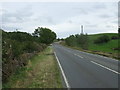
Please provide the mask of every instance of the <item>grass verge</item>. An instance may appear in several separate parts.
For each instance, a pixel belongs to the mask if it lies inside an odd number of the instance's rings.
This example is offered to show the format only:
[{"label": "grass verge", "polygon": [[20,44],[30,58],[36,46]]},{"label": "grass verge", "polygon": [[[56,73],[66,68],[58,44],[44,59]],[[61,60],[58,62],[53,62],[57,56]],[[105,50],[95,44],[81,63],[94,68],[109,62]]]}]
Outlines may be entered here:
[{"label": "grass verge", "polygon": [[16,72],[16,73],[11,76],[8,83],[4,85],[3,84],[3,88],[62,88],[62,84],[59,68],[57,64],[57,60],[56,62],[54,55],[53,50],[51,47],[49,47],[42,52],[30,59],[28,65],[24,67],[23,67],[17,71]]}]

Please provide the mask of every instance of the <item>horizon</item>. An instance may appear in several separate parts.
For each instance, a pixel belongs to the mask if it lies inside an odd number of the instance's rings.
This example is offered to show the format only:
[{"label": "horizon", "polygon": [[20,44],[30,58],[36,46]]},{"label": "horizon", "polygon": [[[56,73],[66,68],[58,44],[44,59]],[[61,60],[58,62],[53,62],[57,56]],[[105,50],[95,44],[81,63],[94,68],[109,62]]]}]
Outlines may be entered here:
[{"label": "horizon", "polygon": [[[108,32],[110,33],[93,33],[95,34],[83,33],[84,34],[91,35],[104,34],[118,34],[118,31],[117,33],[115,32],[116,33],[112,32],[114,33]],[[25,32],[32,35],[33,34],[25,31],[18,31],[20,30],[14,31],[10,31],[4,30],[0,28],[0,30],[2,30],[6,32]],[[56,38],[56,39],[60,38],[58,39],[64,39],[70,36],[71,35],[64,37],[61,38],[57,37]],[[82,33],[77,33],[75,34],[70,34],[72,35],[76,35],[76,34],[80,35]],[[55,33],[56,33],[56,32],[55,31]]]}]

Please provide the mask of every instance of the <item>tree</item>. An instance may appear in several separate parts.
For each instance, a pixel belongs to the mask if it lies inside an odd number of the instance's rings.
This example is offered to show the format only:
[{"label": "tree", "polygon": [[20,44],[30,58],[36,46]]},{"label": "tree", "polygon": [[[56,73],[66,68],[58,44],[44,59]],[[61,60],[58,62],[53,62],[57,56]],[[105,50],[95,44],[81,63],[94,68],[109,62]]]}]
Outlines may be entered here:
[{"label": "tree", "polygon": [[56,40],[56,33],[47,28],[37,27],[39,28],[34,30],[36,31],[34,31],[33,35],[39,37],[39,41],[42,43],[48,44],[52,43],[55,38]]},{"label": "tree", "polygon": [[76,46],[77,44],[76,37],[74,35],[70,35],[69,37],[65,39],[66,44],[69,46]]},{"label": "tree", "polygon": [[60,41],[60,38],[56,39],[59,41]]},{"label": "tree", "polygon": [[89,47],[88,43],[89,39],[87,34],[83,35],[85,34],[80,34],[82,35],[76,35],[77,41],[81,48],[86,49],[88,49],[88,45]]}]

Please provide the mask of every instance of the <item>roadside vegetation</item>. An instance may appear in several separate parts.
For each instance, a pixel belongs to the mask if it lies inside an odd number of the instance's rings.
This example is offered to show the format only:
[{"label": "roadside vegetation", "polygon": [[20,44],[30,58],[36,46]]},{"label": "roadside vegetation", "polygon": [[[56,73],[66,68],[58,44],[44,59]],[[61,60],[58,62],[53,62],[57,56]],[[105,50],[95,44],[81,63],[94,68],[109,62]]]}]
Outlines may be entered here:
[{"label": "roadside vegetation", "polygon": [[119,54],[118,56],[120,49],[120,47],[117,45],[120,43],[118,43],[120,39],[118,34],[116,33],[105,33],[101,34],[95,34],[91,35],[83,34],[77,35],[79,34],[75,35],[72,35],[68,37],[62,42],[60,43],[62,44],[70,47],[76,49],[92,53],[99,54],[105,56],[114,58],[119,59],[120,59]]},{"label": "roadside vegetation", "polygon": [[48,46],[50,47],[48,47],[43,51],[39,53],[30,59],[27,61],[29,61],[27,65],[26,66],[19,69],[9,78],[9,82],[2,87],[7,88],[62,88],[62,83],[60,74],[59,69],[59,67],[57,65],[57,60],[56,62],[52,47]]},{"label": "roadside vegetation", "polygon": [[[9,82],[9,78],[17,71],[18,73],[18,70],[24,67],[28,64],[29,60],[30,59],[40,52],[44,51],[48,45],[52,43],[56,38],[56,34],[51,30],[47,28],[37,27],[39,28],[35,29],[34,33],[31,34],[29,33],[17,31],[11,32],[5,32],[5,31],[0,29],[2,32],[2,81],[3,85]],[[46,35],[47,33],[47,37]]]}]

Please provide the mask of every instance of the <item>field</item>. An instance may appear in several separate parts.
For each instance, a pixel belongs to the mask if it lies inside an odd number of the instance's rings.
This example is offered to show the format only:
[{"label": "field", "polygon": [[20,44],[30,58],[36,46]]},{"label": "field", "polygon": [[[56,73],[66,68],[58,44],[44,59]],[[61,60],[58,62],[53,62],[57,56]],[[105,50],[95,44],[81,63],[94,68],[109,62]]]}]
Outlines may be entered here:
[{"label": "field", "polygon": [[108,35],[110,39],[112,36],[116,36],[119,34],[113,33],[106,33],[102,34],[99,34],[89,35],[90,42],[89,43],[89,50],[95,51],[99,51],[111,53],[116,53],[119,51],[113,49],[118,47],[118,39],[114,40],[110,40],[109,42],[101,44],[94,44],[94,40],[101,36],[102,35]]}]

